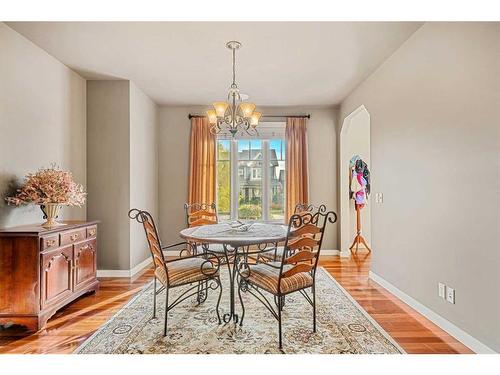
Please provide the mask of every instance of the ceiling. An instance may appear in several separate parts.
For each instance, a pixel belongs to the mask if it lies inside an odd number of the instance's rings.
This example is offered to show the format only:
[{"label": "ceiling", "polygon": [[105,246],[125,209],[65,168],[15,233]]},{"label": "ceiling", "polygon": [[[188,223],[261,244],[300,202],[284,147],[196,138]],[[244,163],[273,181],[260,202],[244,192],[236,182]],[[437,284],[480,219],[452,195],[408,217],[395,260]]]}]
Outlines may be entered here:
[{"label": "ceiling", "polygon": [[237,82],[242,92],[250,95],[250,99],[259,105],[274,106],[297,105],[337,105],[420,27],[422,23],[408,22],[149,22],[8,22],[7,24],[87,79],[130,79],[159,105],[201,105],[225,98],[231,81],[231,54],[224,44],[229,40],[240,40],[244,46],[237,52]]}]

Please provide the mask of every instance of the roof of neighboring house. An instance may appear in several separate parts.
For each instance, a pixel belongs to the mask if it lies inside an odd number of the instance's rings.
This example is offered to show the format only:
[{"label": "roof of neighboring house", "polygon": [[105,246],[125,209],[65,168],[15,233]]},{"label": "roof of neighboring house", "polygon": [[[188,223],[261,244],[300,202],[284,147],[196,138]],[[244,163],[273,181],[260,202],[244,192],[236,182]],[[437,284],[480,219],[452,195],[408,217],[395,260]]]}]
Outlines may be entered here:
[{"label": "roof of neighboring house", "polygon": [[[256,150],[252,149],[252,150],[245,149],[238,152],[238,159],[241,160],[258,160],[258,159],[262,160],[262,151],[260,150]],[[277,166],[278,164],[276,153],[275,149],[271,149],[270,158],[271,167],[272,166]],[[249,152],[250,150],[250,154],[249,156]]]}]

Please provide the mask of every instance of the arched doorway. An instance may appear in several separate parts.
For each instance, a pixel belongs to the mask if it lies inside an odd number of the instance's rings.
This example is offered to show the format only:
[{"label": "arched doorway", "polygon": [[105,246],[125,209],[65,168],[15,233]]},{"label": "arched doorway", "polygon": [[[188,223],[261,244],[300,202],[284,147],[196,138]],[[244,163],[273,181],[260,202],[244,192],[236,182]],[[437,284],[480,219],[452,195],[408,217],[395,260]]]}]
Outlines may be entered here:
[{"label": "arched doorway", "polygon": [[[370,115],[363,104],[344,119],[340,134],[340,241],[341,256],[349,256],[350,252],[349,247],[356,233],[356,215],[353,201],[349,197],[349,162],[352,157],[357,154],[367,163],[369,168],[371,168],[370,148]],[[368,203],[362,211],[361,220],[363,236],[371,247],[371,205],[370,198],[368,198]]]}]

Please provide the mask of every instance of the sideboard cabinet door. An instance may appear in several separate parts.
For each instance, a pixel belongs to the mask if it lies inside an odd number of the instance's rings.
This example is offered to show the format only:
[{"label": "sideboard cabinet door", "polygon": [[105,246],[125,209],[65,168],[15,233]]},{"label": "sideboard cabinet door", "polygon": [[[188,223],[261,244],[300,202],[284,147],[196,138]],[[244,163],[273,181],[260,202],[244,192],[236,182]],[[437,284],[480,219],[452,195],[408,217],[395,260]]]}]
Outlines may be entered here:
[{"label": "sideboard cabinet door", "polygon": [[68,246],[44,253],[41,254],[41,309],[48,307],[53,304],[56,304],[67,297],[72,294],[72,281],[73,259],[73,245]]},{"label": "sideboard cabinet door", "polygon": [[74,274],[74,290],[76,291],[80,289],[90,282],[94,281],[96,277],[96,240],[95,239],[74,245],[74,261],[75,265]]}]

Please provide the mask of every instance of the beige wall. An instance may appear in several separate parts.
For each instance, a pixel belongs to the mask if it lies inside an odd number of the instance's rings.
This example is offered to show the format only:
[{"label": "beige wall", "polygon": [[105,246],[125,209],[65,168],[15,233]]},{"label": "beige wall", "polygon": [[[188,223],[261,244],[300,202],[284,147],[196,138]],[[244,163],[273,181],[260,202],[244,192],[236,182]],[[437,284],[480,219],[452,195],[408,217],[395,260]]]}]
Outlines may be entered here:
[{"label": "beige wall", "polygon": [[[416,33],[341,104],[341,119],[363,103],[371,115],[371,147],[373,192],[384,192],[384,204],[372,204],[373,271],[398,288],[496,351],[500,351],[500,237],[500,226],[498,196],[500,187],[500,23],[427,23]],[[456,304],[451,304],[438,297],[438,282],[443,282],[456,290]]]},{"label": "beige wall", "polygon": [[87,81],[87,170],[88,196],[87,215],[89,220],[100,220],[99,235],[98,269],[115,270],[125,270],[130,268],[130,223],[127,215],[130,203],[130,136],[129,81]]},{"label": "beige wall", "polygon": [[[6,206],[3,197],[14,192],[16,187],[27,173],[36,171],[41,167],[48,167],[53,163],[72,172],[76,182],[86,185],[86,111],[86,89],[85,80],[19,34],[0,22],[0,228],[43,221],[40,209],[36,206],[16,208]],[[86,208],[62,208],[61,219],[86,219]]]},{"label": "beige wall", "polygon": [[[206,108],[201,106],[181,107],[160,107],[159,152],[159,191],[160,213],[160,233],[165,243],[172,243],[179,239],[179,231],[185,227],[185,220],[183,206],[187,199],[189,159],[190,122],[187,117],[189,113],[203,114]],[[310,174],[310,201],[316,203],[324,203],[332,210],[337,211],[336,176],[336,147],[337,141],[335,127],[337,113],[335,109],[320,107],[258,107],[266,114],[311,114],[308,127],[308,135]],[[323,249],[338,249],[337,230],[336,226],[328,229],[325,239]]]},{"label": "beige wall", "polygon": [[[151,213],[158,223],[158,113],[156,104],[137,87],[134,83],[130,82],[130,208],[141,208]],[[135,221],[130,221],[130,267],[132,268],[146,259],[151,258],[147,246],[143,227]]]},{"label": "beige wall", "polygon": [[188,113],[203,113],[203,107],[161,107],[159,111],[159,210],[160,219],[159,231],[164,244],[172,244],[179,241],[179,231],[186,227],[183,204],[187,201],[188,188],[190,121],[188,117]]},{"label": "beige wall", "polygon": [[156,217],[158,213],[158,176],[157,135],[158,123],[156,105],[139,88],[129,81],[87,81],[88,152],[87,152],[89,199],[87,218],[101,220],[100,246],[98,257],[98,268],[102,270],[129,270],[150,257],[142,226],[128,218],[129,208],[139,208],[147,210]]}]

